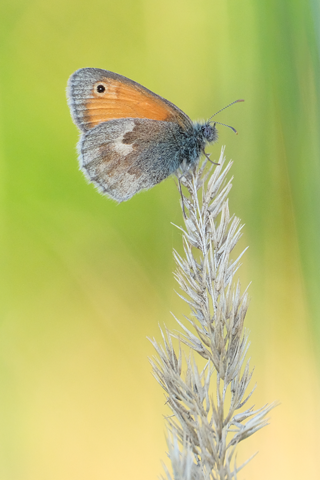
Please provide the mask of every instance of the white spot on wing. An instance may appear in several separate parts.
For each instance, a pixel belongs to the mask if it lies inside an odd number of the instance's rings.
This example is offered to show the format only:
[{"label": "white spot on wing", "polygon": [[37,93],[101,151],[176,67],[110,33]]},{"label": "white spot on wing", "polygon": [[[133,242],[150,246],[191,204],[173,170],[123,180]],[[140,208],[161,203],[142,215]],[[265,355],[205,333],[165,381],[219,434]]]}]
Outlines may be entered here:
[{"label": "white spot on wing", "polygon": [[126,122],[126,127],[122,134],[112,143],[112,147],[116,153],[120,154],[121,155],[126,156],[133,151],[133,147],[132,144],[127,144],[123,143],[124,136],[129,132],[133,131],[135,125],[133,120],[130,122]]},{"label": "white spot on wing", "polygon": [[133,150],[133,148],[131,144],[126,144],[122,143],[122,139],[118,139],[113,145],[113,148],[117,153],[125,156],[132,152]]}]

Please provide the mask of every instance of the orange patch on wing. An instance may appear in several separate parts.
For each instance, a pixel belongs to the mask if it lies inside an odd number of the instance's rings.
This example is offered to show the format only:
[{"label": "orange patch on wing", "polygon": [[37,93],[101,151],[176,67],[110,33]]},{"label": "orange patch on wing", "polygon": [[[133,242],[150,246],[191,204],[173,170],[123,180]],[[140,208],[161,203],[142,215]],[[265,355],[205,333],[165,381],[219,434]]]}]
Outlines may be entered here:
[{"label": "orange patch on wing", "polygon": [[[136,87],[110,79],[105,78],[100,82],[96,82],[93,88],[92,95],[85,104],[86,111],[85,114],[85,123],[91,128],[103,122],[114,119],[123,118],[145,118],[165,121],[169,121],[173,118],[174,114],[169,106],[160,99]],[[100,93],[96,90],[99,85],[105,87],[105,91]]]}]

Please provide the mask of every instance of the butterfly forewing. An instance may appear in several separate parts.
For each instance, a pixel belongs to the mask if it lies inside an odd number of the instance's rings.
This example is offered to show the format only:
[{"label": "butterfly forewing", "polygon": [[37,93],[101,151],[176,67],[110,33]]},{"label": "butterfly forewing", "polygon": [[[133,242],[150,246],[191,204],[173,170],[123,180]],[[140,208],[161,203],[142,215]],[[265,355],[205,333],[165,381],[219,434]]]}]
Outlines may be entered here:
[{"label": "butterfly forewing", "polygon": [[68,84],[68,100],[74,122],[83,132],[87,131],[104,122],[115,119],[122,118],[143,118],[176,123],[184,129],[189,129],[192,125],[190,118],[176,106],[170,102],[152,92],[141,85],[127,78],[115,73],[101,69],[89,68],[84,68],[75,72],[70,78]]}]

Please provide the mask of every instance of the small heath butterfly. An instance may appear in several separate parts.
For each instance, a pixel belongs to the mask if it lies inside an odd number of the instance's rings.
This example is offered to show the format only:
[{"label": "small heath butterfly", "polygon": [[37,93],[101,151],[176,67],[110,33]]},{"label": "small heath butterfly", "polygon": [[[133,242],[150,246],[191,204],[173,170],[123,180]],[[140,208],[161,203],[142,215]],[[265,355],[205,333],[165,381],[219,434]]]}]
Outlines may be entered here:
[{"label": "small heath butterfly", "polygon": [[94,68],[82,68],[72,74],[68,82],[67,91],[68,102],[74,123],[80,129],[81,135],[78,147],[80,168],[90,182],[94,183],[100,192],[107,195],[118,202],[126,201],[141,190],[151,188],[179,169],[187,170],[197,163],[202,153],[208,157],[205,151],[206,145],[215,142],[218,137],[216,126],[217,122],[208,121],[204,122],[194,122],[182,111],[172,103],[137,83],[123,76],[106,70]]}]

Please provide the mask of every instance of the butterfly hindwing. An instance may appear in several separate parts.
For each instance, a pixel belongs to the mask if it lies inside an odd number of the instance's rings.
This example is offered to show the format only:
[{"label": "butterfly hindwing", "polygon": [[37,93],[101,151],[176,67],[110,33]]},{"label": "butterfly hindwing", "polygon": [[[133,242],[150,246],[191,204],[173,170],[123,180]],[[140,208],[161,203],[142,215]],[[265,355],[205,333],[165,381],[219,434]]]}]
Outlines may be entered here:
[{"label": "butterfly hindwing", "polygon": [[172,103],[157,95],[141,85],[123,76],[106,70],[93,68],[84,68],[75,72],[69,79],[67,90],[68,101],[74,121],[80,130],[85,132],[99,124],[113,119],[122,118],[144,118],[177,123],[183,128],[189,128],[192,123],[188,116]]},{"label": "butterfly hindwing", "polygon": [[78,146],[80,157],[80,167],[90,181],[94,183],[101,192],[120,202],[127,200],[142,189],[148,189],[160,182],[178,169],[181,163],[181,131],[176,123],[148,119],[126,118],[101,123],[82,135]]}]

